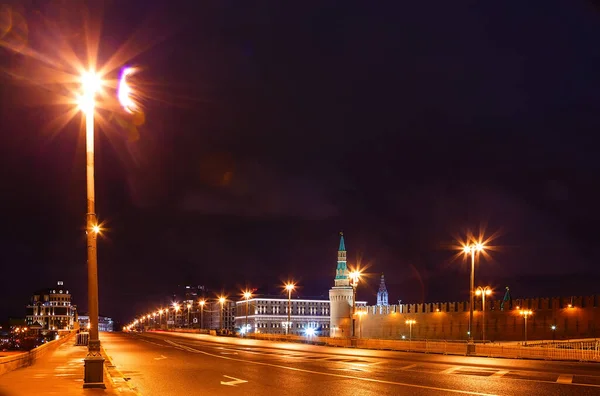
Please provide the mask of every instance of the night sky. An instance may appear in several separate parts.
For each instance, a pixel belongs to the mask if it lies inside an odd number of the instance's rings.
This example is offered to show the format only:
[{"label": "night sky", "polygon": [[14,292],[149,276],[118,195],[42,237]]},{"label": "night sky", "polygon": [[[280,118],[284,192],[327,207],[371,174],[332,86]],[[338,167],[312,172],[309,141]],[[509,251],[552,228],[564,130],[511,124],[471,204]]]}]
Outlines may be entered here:
[{"label": "night sky", "polygon": [[[96,179],[97,213],[108,229],[99,243],[100,313],[124,320],[154,307],[161,297],[187,283],[235,293],[247,285],[273,295],[283,280],[296,279],[304,296],[326,296],[333,283],[339,231],[344,231],[350,264],[368,265],[369,278],[359,286],[358,297],[374,304],[379,274],[385,272],[391,302],[455,301],[468,299],[468,265],[461,260],[452,261],[454,238],[484,227],[486,235],[498,234],[490,260],[481,260],[475,283],[492,285],[501,299],[505,285],[516,297],[594,294],[600,292],[599,210],[600,56],[600,11],[590,1],[498,2],[467,2],[243,1],[193,2],[112,1],[91,4],[92,19],[102,26],[100,63],[120,48],[142,51],[126,63],[142,67],[135,80],[143,93],[146,120],[136,141],[117,125],[99,129],[96,139]],[[48,105],[57,91],[28,85],[27,73],[34,74],[39,62],[24,55],[28,48],[57,57],[52,34],[69,41],[82,60],[86,58],[80,1],[10,1],[0,12],[0,42],[23,42],[20,54],[0,47],[0,210],[0,318],[22,316],[31,292],[64,280],[82,311],[86,311],[85,188],[84,147],[79,115],[59,131],[51,126],[65,106]]]}]

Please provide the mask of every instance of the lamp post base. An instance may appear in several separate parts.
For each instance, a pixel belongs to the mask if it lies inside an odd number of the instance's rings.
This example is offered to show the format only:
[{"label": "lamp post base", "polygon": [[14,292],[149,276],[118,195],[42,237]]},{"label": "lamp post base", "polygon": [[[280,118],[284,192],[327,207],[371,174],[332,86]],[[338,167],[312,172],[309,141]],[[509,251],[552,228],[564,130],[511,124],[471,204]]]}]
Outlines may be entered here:
[{"label": "lamp post base", "polygon": [[98,388],[105,389],[106,387],[103,381],[104,370],[104,359],[100,354],[95,356],[86,356],[84,359],[84,379],[83,388]]}]

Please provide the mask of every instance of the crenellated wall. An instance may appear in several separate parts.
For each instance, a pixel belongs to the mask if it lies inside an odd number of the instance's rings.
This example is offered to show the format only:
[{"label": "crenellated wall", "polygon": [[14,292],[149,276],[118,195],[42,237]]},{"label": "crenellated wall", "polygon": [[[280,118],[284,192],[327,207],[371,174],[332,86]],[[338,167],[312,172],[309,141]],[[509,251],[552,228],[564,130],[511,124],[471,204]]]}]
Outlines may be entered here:
[{"label": "crenellated wall", "polygon": [[[501,310],[501,300],[487,300],[485,309],[486,339],[493,341],[520,341],[524,339],[524,317],[520,314],[520,310],[532,310],[533,314],[527,320],[527,340],[593,338],[600,337],[600,295],[594,296],[516,299],[512,301],[512,309],[508,304]],[[384,306],[370,306],[363,309],[364,314],[359,315],[356,323],[358,336],[365,338],[400,339],[404,336],[409,338],[409,325],[405,323],[408,318],[417,322],[412,325],[412,339],[431,339],[466,340],[468,336],[469,302],[449,302],[441,303],[407,304]],[[481,301],[477,301],[474,305],[473,335],[476,340],[482,340],[483,311]]]}]

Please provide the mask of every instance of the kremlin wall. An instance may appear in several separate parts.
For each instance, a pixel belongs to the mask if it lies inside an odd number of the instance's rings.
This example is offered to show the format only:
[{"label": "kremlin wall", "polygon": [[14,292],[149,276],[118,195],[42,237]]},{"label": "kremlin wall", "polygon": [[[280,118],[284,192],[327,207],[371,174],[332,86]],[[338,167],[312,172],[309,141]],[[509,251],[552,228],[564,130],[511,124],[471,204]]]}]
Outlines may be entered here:
[{"label": "kremlin wall", "polygon": [[[508,287],[502,300],[486,298],[485,311],[482,311],[482,299],[475,297],[473,324],[473,339],[483,340],[483,325],[485,319],[485,339],[489,341],[525,341],[525,323],[527,323],[527,340],[562,340],[600,337],[600,296],[512,299]],[[376,305],[358,308],[354,320],[355,337],[377,339],[411,339],[467,340],[469,336],[469,302],[459,302],[389,305],[387,288],[382,273]],[[347,265],[346,247],[343,233],[340,233],[340,240],[334,286],[329,290],[330,310],[330,329],[329,336],[333,338],[347,338],[352,336],[353,301],[358,284],[355,273],[351,273]],[[531,312],[527,319],[520,313],[523,311]],[[414,321],[411,329],[406,320]]]},{"label": "kremlin wall", "polygon": [[[530,310],[534,313],[527,318],[527,340],[561,340],[600,337],[600,295],[583,297],[515,299],[508,301],[496,300],[486,301],[485,320],[486,341],[524,341],[525,318],[520,314],[520,310]],[[408,319],[417,321],[412,326],[412,339],[468,340],[469,302],[454,302],[452,303],[432,303],[370,306],[362,309],[356,320],[356,335],[362,338],[395,339],[409,338],[409,325],[405,323]],[[482,340],[483,313],[481,301],[477,301],[474,308],[473,336],[475,340]]]}]

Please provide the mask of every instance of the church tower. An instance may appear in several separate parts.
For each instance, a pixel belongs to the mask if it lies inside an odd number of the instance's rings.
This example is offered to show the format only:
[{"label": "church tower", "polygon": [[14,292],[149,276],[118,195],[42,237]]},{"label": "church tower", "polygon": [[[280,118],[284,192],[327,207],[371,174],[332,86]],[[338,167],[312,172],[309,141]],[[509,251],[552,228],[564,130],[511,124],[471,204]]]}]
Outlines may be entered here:
[{"label": "church tower", "polygon": [[330,337],[351,337],[351,318],[353,299],[353,289],[350,283],[349,272],[347,267],[346,250],[343,233],[340,233],[340,241],[338,251],[336,274],[334,280],[335,286],[329,291],[330,307]]},{"label": "church tower", "polygon": [[377,306],[387,306],[389,305],[388,300],[388,294],[384,278],[384,274],[382,273],[380,281],[380,284],[379,289],[377,295]]}]

